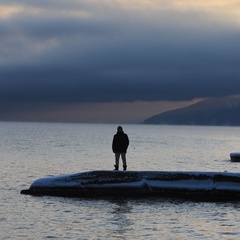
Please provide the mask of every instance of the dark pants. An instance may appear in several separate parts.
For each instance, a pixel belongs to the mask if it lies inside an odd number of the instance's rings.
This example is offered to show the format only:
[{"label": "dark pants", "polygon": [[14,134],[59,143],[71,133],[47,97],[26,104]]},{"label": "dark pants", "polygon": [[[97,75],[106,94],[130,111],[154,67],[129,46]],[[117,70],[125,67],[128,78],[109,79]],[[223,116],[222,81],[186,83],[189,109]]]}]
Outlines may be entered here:
[{"label": "dark pants", "polygon": [[119,159],[121,154],[122,161],[123,163],[123,167],[126,167],[127,166],[126,161],[126,153],[124,152],[120,152],[122,153],[115,153],[115,164],[118,168],[119,164]]}]

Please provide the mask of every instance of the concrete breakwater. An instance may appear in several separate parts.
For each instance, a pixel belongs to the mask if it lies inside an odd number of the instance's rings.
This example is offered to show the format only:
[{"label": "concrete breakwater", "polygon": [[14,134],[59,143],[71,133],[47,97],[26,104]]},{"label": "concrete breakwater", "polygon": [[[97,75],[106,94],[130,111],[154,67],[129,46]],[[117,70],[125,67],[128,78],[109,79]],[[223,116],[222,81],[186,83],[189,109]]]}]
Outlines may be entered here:
[{"label": "concrete breakwater", "polygon": [[186,198],[192,198],[202,200],[240,200],[240,173],[218,172],[197,172],[175,171],[90,171],[86,172],[42,178],[37,180],[32,183],[29,189],[23,190],[22,189],[21,194],[37,195],[47,195],[69,197],[90,197],[94,198],[105,197],[163,197]]}]

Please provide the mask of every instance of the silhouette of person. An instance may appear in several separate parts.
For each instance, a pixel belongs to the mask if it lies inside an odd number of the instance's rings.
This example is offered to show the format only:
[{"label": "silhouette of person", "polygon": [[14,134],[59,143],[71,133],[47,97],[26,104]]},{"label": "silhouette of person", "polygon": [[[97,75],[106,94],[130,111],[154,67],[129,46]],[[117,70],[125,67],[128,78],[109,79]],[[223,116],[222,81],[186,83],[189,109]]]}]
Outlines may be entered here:
[{"label": "silhouette of person", "polygon": [[118,132],[114,135],[112,145],[112,149],[115,154],[115,166],[114,164],[115,170],[119,170],[119,159],[121,155],[123,166],[123,170],[127,170],[126,155],[127,149],[129,145],[129,140],[128,135],[124,133],[123,128],[120,126],[118,126],[117,131]]}]

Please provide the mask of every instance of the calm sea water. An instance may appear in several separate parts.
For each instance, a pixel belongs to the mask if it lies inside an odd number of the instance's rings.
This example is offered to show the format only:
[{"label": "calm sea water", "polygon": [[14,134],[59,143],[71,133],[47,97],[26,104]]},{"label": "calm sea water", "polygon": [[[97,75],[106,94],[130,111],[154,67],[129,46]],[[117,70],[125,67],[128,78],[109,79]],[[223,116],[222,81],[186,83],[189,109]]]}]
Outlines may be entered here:
[{"label": "calm sea water", "polygon": [[[0,239],[7,239],[145,239],[240,239],[240,202],[195,202],[182,200],[164,199],[95,199],[97,200],[54,197],[36,197],[20,194],[20,190],[28,188],[33,181],[46,176],[80,172],[99,169],[104,170],[113,169],[114,157],[111,148],[112,138],[116,131],[117,125],[91,124],[27,123],[12,123],[0,122],[1,181],[0,188]],[[230,163],[229,156],[231,152],[240,151],[240,128],[236,127],[153,126],[149,125],[123,125],[125,132],[129,135],[130,143],[127,158],[129,170],[162,170],[221,171],[240,172],[240,163]]]}]

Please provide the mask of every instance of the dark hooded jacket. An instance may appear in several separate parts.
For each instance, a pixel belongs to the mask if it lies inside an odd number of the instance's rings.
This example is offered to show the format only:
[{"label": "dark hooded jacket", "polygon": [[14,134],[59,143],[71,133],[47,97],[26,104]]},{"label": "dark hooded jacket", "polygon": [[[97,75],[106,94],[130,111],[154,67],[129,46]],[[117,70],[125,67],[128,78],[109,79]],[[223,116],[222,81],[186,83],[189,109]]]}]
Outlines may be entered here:
[{"label": "dark hooded jacket", "polygon": [[112,149],[114,153],[120,153],[122,152],[126,153],[127,151],[127,150],[129,143],[128,135],[126,134],[122,131],[121,132],[117,132],[114,136],[112,144]]}]

